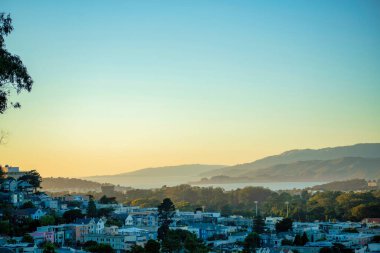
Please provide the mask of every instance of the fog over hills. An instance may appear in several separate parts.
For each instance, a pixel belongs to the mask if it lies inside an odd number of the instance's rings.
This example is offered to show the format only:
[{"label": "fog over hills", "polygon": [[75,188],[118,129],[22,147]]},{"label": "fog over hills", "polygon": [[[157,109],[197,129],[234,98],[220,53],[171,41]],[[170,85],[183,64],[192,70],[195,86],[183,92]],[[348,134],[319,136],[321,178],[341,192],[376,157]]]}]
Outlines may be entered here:
[{"label": "fog over hills", "polygon": [[162,167],[150,168],[146,168],[130,172],[113,175],[95,176],[85,177],[85,179],[101,183],[110,183],[119,185],[135,187],[136,188],[148,185],[153,188],[158,188],[164,185],[176,185],[181,184],[200,179],[199,174],[221,168],[226,166],[224,165],[214,165],[192,164],[187,165],[167,166]]},{"label": "fog over hills", "polygon": [[165,185],[174,185],[198,181],[202,178],[211,177],[211,179],[202,181],[205,183],[221,183],[216,181],[214,182],[212,177],[219,176],[226,176],[222,183],[228,183],[231,176],[231,182],[251,182],[322,181],[330,182],[336,180],[341,180],[357,178],[380,178],[380,143],[372,143],[370,144],[359,144],[348,146],[318,149],[313,149],[291,150],[278,155],[271,156],[248,163],[231,166],[194,164],[188,165],[169,166],[154,168],[147,168],[131,172],[114,175],[98,176],[86,177],[85,179],[101,183],[106,183],[119,184],[125,186],[138,187],[142,185],[148,186],[155,188]]}]

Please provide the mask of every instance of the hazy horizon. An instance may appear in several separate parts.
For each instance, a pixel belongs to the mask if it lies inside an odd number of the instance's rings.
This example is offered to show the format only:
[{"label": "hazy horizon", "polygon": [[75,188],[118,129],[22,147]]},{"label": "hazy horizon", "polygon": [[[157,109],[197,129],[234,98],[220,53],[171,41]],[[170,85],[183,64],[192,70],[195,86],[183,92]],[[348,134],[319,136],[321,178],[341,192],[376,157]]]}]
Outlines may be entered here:
[{"label": "hazy horizon", "polygon": [[8,164],[26,169],[37,169],[43,177],[55,176],[76,177],[117,174],[144,168],[184,164],[218,164],[233,165],[248,162],[294,149],[320,148],[380,142],[380,46],[380,1],[323,1],[313,2],[291,1],[276,2],[262,1],[194,1],[190,2],[104,1],[16,1],[4,0],[1,11],[11,14],[15,30],[5,41],[7,49],[21,57],[34,81],[32,93],[18,96],[23,108],[19,110],[10,109],[0,116],[0,130],[9,132],[7,145],[0,145],[0,165]]}]

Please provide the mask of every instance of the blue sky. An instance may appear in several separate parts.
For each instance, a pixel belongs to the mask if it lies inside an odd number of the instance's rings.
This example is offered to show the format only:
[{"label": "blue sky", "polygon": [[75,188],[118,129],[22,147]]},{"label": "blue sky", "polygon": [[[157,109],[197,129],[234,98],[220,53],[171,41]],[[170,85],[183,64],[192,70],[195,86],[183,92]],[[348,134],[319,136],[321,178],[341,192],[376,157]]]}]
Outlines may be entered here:
[{"label": "blue sky", "polygon": [[45,175],[62,175],[63,164],[82,167],[80,171],[73,169],[67,172],[75,176],[100,174],[106,165],[115,173],[144,167],[186,163],[204,163],[231,164],[245,162],[294,148],[313,148],[380,141],[380,46],[380,3],[376,1],[95,1],[20,1],[2,0],[2,11],[11,13],[15,29],[6,41],[8,50],[21,56],[35,82],[33,92],[17,97],[23,104],[22,110],[10,110],[0,118],[0,127],[10,133],[9,143],[1,151],[0,162],[37,168]]}]

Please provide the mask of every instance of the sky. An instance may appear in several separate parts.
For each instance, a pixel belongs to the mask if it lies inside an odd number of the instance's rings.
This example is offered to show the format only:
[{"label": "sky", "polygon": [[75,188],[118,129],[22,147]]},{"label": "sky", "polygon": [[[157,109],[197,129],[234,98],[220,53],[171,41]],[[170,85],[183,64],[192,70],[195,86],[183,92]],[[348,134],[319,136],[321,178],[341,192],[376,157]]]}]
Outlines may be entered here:
[{"label": "sky", "polygon": [[189,1],[98,1],[94,0],[36,1],[0,0],[1,11],[11,14],[15,30],[6,39],[7,50],[21,57],[34,81],[33,92],[12,97],[23,105],[20,110],[10,109],[0,116],[0,129],[8,133],[7,143],[0,146],[0,164],[18,166],[25,170],[36,169],[45,177],[52,176],[75,177],[121,173],[147,167],[195,163],[232,165],[247,162],[293,149],[330,147],[380,141],[380,1],[296,1],[222,1],[197,0]]}]

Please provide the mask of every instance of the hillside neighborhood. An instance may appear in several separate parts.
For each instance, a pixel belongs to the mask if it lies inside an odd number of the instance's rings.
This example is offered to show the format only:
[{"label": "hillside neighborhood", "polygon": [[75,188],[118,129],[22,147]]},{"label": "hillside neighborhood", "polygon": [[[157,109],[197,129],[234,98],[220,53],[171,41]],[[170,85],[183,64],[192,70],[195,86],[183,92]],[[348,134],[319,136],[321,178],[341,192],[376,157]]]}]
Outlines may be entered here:
[{"label": "hillside neighborhood", "polygon": [[[118,203],[113,195],[117,193],[113,185],[103,185],[102,190],[103,197],[96,199],[92,195],[68,194],[54,197],[40,190],[40,175],[35,171],[22,171],[17,167],[5,166],[2,174],[0,198],[1,202],[0,217],[0,251],[7,248],[13,252],[229,252],[286,253],[291,252],[308,253],[331,252],[351,252],[360,253],[380,251],[380,216],[364,218],[360,221],[317,220],[311,221],[299,221],[288,218],[289,212],[283,217],[261,217],[260,210],[256,209],[253,218],[242,215],[225,215],[221,212],[205,210],[204,206],[192,211],[176,209],[170,200],[166,199],[158,206],[135,206]],[[193,236],[195,248],[178,245],[165,245],[165,238],[160,237],[160,230],[164,223],[169,226],[166,235],[170,235],[171,231],[180,231],[186,235]],[[156,251],[150,251],[145,247],[155,243],[159,245]],[[171,203],[168,210],[162,207],[165,202]],[[164,219],[165,214],[168,222]]]}]

